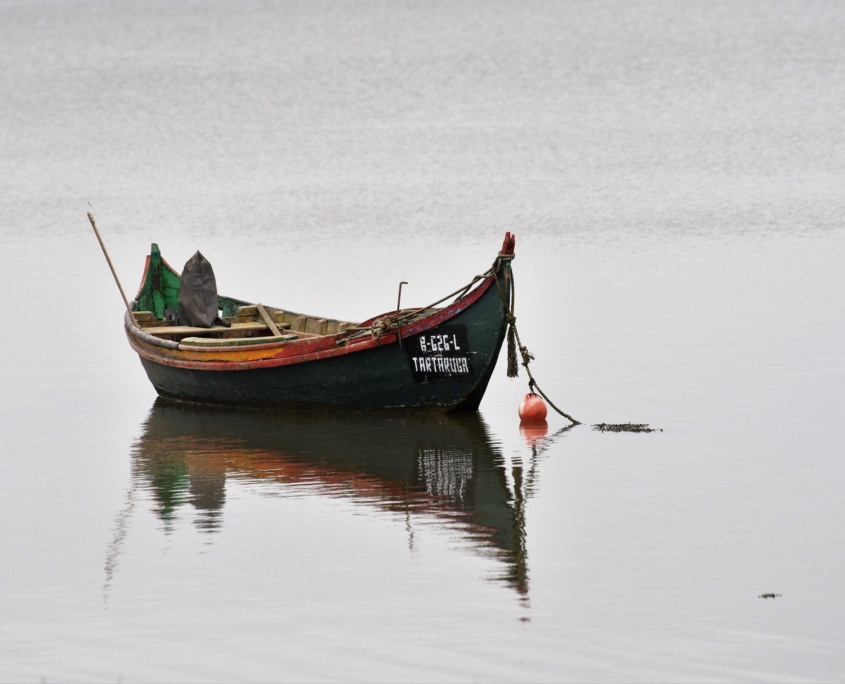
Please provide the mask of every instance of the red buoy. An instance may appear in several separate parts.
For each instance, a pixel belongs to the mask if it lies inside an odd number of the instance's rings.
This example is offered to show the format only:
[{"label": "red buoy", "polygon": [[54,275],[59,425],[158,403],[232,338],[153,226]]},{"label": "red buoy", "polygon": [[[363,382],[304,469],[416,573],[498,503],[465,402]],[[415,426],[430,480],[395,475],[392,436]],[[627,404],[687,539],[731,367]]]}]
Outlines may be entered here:
[{"label": "red buoy", "polygon": [[532,392],[526,395],[519,408],[518,413],[521,420],[527,422],[544,421],[547,415],[547,408],[543,400],[536,394]]}]

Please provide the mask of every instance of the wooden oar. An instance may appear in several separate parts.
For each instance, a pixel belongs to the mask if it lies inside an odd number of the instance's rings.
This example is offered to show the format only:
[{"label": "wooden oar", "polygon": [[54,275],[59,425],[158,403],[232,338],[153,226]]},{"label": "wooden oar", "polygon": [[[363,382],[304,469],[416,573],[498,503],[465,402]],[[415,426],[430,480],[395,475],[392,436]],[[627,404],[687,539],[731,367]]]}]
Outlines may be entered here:
[{"label": "wooden oar", "polygon": [[87,215],[104,254],[120,292],[131,319],[137,326],[137,322],[125,294],[108,253],[96,225],[93,215],[89,212]]}]

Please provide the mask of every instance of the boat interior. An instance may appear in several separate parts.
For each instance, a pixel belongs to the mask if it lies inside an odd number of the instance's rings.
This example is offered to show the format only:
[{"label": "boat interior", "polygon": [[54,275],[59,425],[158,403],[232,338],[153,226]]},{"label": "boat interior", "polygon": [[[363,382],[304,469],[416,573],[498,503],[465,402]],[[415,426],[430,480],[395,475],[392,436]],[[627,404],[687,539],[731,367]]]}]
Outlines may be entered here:
[{"label": "boat interior", "polygon": [[[316,318],[272,307],[252,304],[237,305],[231,316],[221,316],[231,327],[220,325],[204,328],[179,325],[176,321],[157,318],[152,311],[132,310],[139,328],[144,332],[159,338],[197,346],[235,346],[293,340],[339,334],[356,327],[356,323],[332,319]],[[271,320],[267,321],[259,310],[260,306]],[[220,306],[221,311],[225,313],[226,307]],[[218,296],[219,301],[227,298]]]},{"label": "boat interior", "polygon": [[153,244],[136,298],[132,304],[133,316],[139,328],[148,335],[186,345],[204,348],[224,346],[237,346],[291,341],[306,338],[336,335],[358,327],[354,322],[310,316],[273,307],[218,295],[220,318],[230,325],[217,325],[207,328],[180,325],[178,320],[169,320],[168,311],[178,309],[180,276],[161,256],[158,246]]}]

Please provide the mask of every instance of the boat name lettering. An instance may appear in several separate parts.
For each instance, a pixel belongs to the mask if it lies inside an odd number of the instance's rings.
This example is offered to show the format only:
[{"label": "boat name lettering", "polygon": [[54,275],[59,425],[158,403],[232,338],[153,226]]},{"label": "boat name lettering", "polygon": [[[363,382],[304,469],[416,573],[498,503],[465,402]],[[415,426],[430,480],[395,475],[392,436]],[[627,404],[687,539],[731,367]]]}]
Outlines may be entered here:
[{"label": "boat name lettering", "polygon": [[420,383],[443,378],[467,376],[472,374],[471,356],[467,342],[465,325],[439,326],[436,330],[403,340],[403,345],[407,351],[415,379]]}]

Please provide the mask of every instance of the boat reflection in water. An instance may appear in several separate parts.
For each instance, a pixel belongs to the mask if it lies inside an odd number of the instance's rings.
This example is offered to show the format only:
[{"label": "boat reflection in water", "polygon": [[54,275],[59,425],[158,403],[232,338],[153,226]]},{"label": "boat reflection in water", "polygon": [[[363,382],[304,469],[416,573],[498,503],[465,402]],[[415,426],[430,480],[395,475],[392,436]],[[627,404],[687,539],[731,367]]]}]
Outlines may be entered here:
[{"label": "boat reflection in water", "polygon": [[343,414],[280,413],[267,411],[235,411],[230,409],[169,403],[159,398],[148,417],[133,455],[133,490],[149,490],[166,531],[172,529],[177,511],[186,505],[196,508],[196,525],[209,534],[221,530],[227,480],[259,482],[284,489],[292,486],[318,495],[339,497],[407,516],[409,523],[420,514],[458,531],[479,552],[496,557],[504,564],[500,577],[521,594],[527,595],[528,583],[525,546],[523,482],[521,466],[509,467],[478,414],[449,415]]}]

